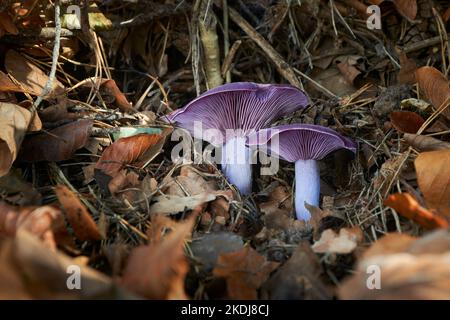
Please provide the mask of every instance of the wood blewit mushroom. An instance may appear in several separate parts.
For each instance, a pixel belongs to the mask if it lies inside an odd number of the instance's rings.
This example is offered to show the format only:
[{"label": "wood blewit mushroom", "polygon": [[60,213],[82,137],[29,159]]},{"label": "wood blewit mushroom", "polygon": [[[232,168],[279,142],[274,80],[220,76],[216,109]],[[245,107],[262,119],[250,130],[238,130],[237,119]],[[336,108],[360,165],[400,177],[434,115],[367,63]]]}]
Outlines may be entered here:
[{"label": "wood blewit mushroom", "polygon": [[321,160],[327,155],[335,150],[343,148],[356,153],[356,144],[350,139],[341,135],[332,129],[322,126],[306,124],[293,124],[291,125],[283,125],[261,130],[255,133],[250,137],[249,141],[254,141],[254,144],[267,144],[267,148],[272,153],[287,161],[295,163],[295,207],[297,219],[306,221],[310,219],[310,214],[305,206],[305,202],[311,205],[318,206],[320,195],[320,175],[317,160]]},{"label": "wood blewit mushroom", "polygon": [[[248,82],[237,82],[219,86],[204,93],[185,106],[163,117],[166,122],[173,123],[187,130],[196,138],[202,139],[214,144],[222,140],[203,133],[208,129],[216,129],[224,137],[222,144],[222,169],[229,182],[235,185],[244,194],[251,193],[252,180],[251,153],[246,144],[247,136],[251,133],[269,126],[274,120],[292,113],[307,106],[308,102],[307,96],[300,90],[290,85],[284,84],[259,84]],[[197,133],[195,129],[196,122],[200,122],[203,128],[202,133]],[[231,130],[234,134],[229,134]]]}]

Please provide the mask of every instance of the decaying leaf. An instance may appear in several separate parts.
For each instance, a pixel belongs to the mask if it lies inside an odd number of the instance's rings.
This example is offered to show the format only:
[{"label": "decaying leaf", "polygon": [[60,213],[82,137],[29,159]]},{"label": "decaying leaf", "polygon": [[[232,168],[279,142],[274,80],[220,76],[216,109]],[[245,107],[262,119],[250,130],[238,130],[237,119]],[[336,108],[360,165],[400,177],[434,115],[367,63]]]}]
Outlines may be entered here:
[{"label": "decaying leaf", "polygon": [[123,93],[121,92],[116,83],[113,79],[109,79],[109,80],[104,81],[101,86],[101,88],[107,92],[109,94],[114,97],[115,101],[115,103],[120,110],[126,112],[133,112],[134,110],[130,103],[128,101]]},{"label": "decaying leaf", "polygon": [[408,144],[417,149],[420,151],[429,151],[442,150],[449,149],[450,147],[450,143],[448,142],[442,141],[432,137],[423,135],[409,134],[405,133],[403,137]]},{"label": "decaying leaf", "polygon": [[416,78],[418,82],[420,90],[424,95],[426,99],[430,101],[434,106],[436,108],[440,108],[446,106],[443,113],[446,117],[450,119],[450,111],[448,107],[450,104],[450,89],[449,84],[447,79],[440,71],[433,67],[424,66],[416,70]]},{"label": "decaying leaf", "polygon": [[301,242],[287,262],[277,270],[261,288],[263,299],[280,300],[330,300],[333,296],[332,290],[323,283],[322,276],[324,271],[316,254],[311,249],[309,243],[305,242]]},{"label": "decaying leaf", "polygon": [[394,128],[401,132],[414,134],[418,131],[425,121],[421,116],[414,112],[408,111],[392,111],[390,115],[391,122]]},{"label": "decaying leaf", "polygon": [[51,206],[33,207],[35,206],[17,208],[9,205],[3,202],[0,202],[0,235],[13,236],[21,229],[25,230],[38,237],[41,238],[46,245],[52,248],[56,248],[55,237],[55,233],[63,233],[65,230],[65,223],[60,210],[59,210]]},{"label": "decaying leaf", "polygon": [[62,207],[66,217],[72,227],[77,238],[82,241],[96,241],[103,238],[95,222],[84,205],[72,191],[67,187],[63,185],[57,185],[55,188],[55,192]]},{"label": "decaying leaf", "polygon": [[31,112],[26,109],[14,104],[0,102],[0,177],[6,175],[9,171],[13,163],[16,158],[23,139],[31,121],[32,116]]},{"label": "decaying leaf", "polygon": [[[187,299],[184,289],[184,279],[189,268],[189,265],[184,254],[184,246],[185,242],[190,236],[196,218],[194,214],[190,219],[180,223],[170,223],[171,232],[164,237],[160,237],[160,233],[153,232],[153,241],[148,245],[140,246],[134,249],[131,253],[121,281],[121,284],[126,288],[149,299]],[[165,225],[167,220],[163,217],[162,224],[158,223],[159,218],[153,218],[153,223],[160,225]]]},{"label": "decaying leaf", "polygon": [[[114,285],[111,279],[95,270],[77,262],[62,253],[50,250],[41,243],[36,237],[24,230],[20,230],[14,239],[12,238],[0,241],[0,298],[5,299],[17,298],[22,299],[91,299],[136,298]],[[68,286],[68,270],[73,273],[79,271],[81,287],[77,290],[70,290]]]},{"label": "decaying leaf", "polygon": [[271,272],[277,268],[279,264],[276,262],[267,261],[265,257],[260,255],[260,254],[250,247],[246,247],[239,251],[220,255],[218,259],[217,264],[213,271],[213,275],[217,277],[222,277],[226,279],[227,285],[227,293],[229,299],[258,299],[257,291],[269,276]]},{"label": "decaying leaf", "polygon": [[398,193],[389,196],[384,202],[384,205],[391,207],[403,216],[414,221],[426,229],[444,228],[448,228],[448,223],[446,220],[439,216],[422,207],[410,194],[406,193]]},{"label": "decaying leaf", "polygon": [[203,193],[192,196],[181,197],[179,196],[160,196],[152,198],[157,202],[150,207],[150,212],[154,214],[174,214],[186,210],[190,210],[194,209],[199,206],[203,205],[204,203],[212,201],[216,199],[216,195],[213,193]]},{"label": "decaying leaf", "polygon": [[399,57],[401,68],[397,76],[397,81],[398,79],[399,83],[406,84],[412,84],[416,82],[415,76],[415,72],[417,68],[417,66],[413,59],[408,58],[404,52],[400,52]]},{"label": "decaying leaf", "polygon": [[364,238],[362,231],[358,226],[351,228],[341,228],[338,235],[333,229],[328,229],[323,232],[320,239],[312,245],[312,250],[317,253],[327,253],[348,254],[355,250],[357,246]]},{"label": "decaying leaf", "polygon": [[362,257],[357,266],[355,273],[346,279],[339,288],[339,298],[344,299],[410,299],[419,300],[428,299],[432,300],[441,299],[450,299],[450,242],[450,233],[446,230],[439,230],[417,239],[400,234],[388,234],[376,242]]},{"label": "decaying leaf", "polygon": [[422,193],[429,208],[435,209],[450,218],[450,149],[445,150],[442,150],[420,153],[414,162],[419,186]]},{"label": "decaying leaf", "polygon": [[25,138],[19,158],[23,161],[27,162],[48,161],[61,161],[71,159],[76,150],[77,150],[85,146],[88,140],[90,131],[93,124],[93,120],[79,120],[59,127],[48,132],[30,136]]},{"label": "decaying leaf", "polygon": [[[8,73],[14,77],[20,84],[24,91],[33,95],[40,95],[42,92],[48,80],[48,75],[33,64],[22,55],[14,50],[10,50],[6,53],[5,60],[5,66]],[[64,87],[56,78],[53,82],[53,94],[60,94],[64,92]]]},{"label": "decaying leaf", "polygon": [[113,177],[128,164],[134,163],[144,156],[147,151],[152,147],[157,145],[162,138],[162,136],[157,134],[139,134],[134,136],[119,139],[104,150],[103,154],[97,163],[96,168],[109,176]]}]

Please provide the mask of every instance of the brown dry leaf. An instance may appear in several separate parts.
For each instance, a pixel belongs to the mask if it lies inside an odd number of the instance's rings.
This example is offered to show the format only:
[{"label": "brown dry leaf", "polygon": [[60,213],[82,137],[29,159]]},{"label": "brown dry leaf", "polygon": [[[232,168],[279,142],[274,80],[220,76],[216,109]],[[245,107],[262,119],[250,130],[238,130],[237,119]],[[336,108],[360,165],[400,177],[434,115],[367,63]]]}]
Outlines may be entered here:
[{"label": "brown dry leaf", "polygon": [[6,74],[1,71],[0,72],[0,91],[9,92],[23,92],[23,88],[22,90],[18,85],[14,84]]},{"label": "brown dry leaf", "polygon": [[115,103],[120,110],[124,112],[134,112],[134,110],[130,103],[128,101],[125,96],[118,87],[116,83],[113,79],[109,79],[109,80],[104,81],[101,86],[101,89],[105,90],[107,93],[115,98]]},{"label": "brown dry leaf", "polygon": [[449,84],[447,79],[440,71],[433,67],[424,66],[416,70],[416,77],[421,92],[424,94],[425,98],[431,102],[436,109],[440,108],[446,105],[445,109],[443,113],[450,120],[450,111],[448,107],[450,104],[450,89]]},{"label": "brown dry leaf", "polygon": [[15,35],[17,35],[19,32],[12,19],[9,14],[5,11],[1,12],[0,13],[0,29],[4,30],[9,33]]},{"label": "brown dry leaf", "polygon": [[195,215],[185,221],[175,224],[164,219],[158,223],[158,218],[153,218],[153,223],[161,227],[167,224],[173,230],[164,237],[160,237],[160,232],[153,231],[153,240],[150,244],[137,247],[131,253],[121,281],[121,284],[126,288],[149,299],[188,299],[184,290],[184,280],[189,268],[189,265],[184,253],[184,243],[190,236],[196,219]]},{"label": "brown dry leaf", "polygon": [[[43,89],[47,83],[48,77],[45,73],[29,61],[21,54],[13,50],[9,50],[6,54],[5,59],[5,67],[9,74],[15,78],[18,81],[25,91],[33,95],[41,95]],[[53,82],[53,93],[57,95],[64,92],[64,87],[56,78]]]},{"label": "brown dry leaf", "polygon": [[267,259],[250,247],[246,247],[239,251],[220,255],[212,274],[217,277],[222,277],[226,279],[227,287],[227,298],[241,300],[253,300],[258,298],[257,291],[267,279],[272,271],[278,267],[279,263],[265,260]]},{"label": "brown dry leaf", "polygon": [[399,83],[406,84],[414,84],[416,81],[415,76],[415,72],[417,68],[417,66],[414,60],[408,58],[405,52],[399,52],[399,57],[401,68],[398,74],[397,75],[397,79]]},{"label": "brown dry leaf", "polygon": [[355,67],[358,63],[357,61],[362,57],[356,56],[342,56],[335,59],[336,66],[343,76],[349,85],[354,85],[355,79],[362,73]]},{"label": "brown dry leaf", "polygon": [[333,294],[330,288],[325,285],[321,277],[324,272],[320,262],[317,256],[312,250],[308,242],[301,242],[287,262],[276,271],[263,286],[261,289],[261,299],[282,300],[327,300],[332,299]]},{"label": "brown dry leaf", "polygon": [[[15,238],[0,240],[0,299],[82,299],[115,299],[133,298],[134,297],[114,285],[111,279],[100,273],[59,252],[48,250],[36,237],[24,230],[19,230]],[[80,267],[81,285],[80,290],[70,290],[67,286],[68,277],[74,272],[74,267]]]},{"label": "brown dry leaf", "polygon": [[403,133],[409,133],[414,134],[418,131],[425,121],[420,115],[414,112],[408,111],[394,111],[390,113],[390,119],[392,124],[395,129]]},{"label": "brown dry leaf", "polygon": [[65,230],[65,223],[60,210],[50,206],[34,207],[23,207],[19,208],[11,206],[3,202],[0,202],[0,235],[13,236],[21,229],[25,230],[33,234],[42,239],[45,244],[52,248],[56,248],[55,237],[55,233],[63,234]]},{"label": "brown dry leaf", "polygon": [[23,139],[28,128],[32,117],[31,112],[15,104],[0,102],[0,177],[7,174],[16,158]]},{"label": "brown dry leaf", "polygon": [[408,152],[403,152],[402,154],[394,156],[385,161],[382,165],[377,176],[374,181],[374,188],[380,192],[385,198],[389,193],[390,187],[395,181],[398,177],[404,167],[402,165],[406,160],[408,156]]},{"label": "brown dry leaf", "polygon": [[429,151],[442,150],[449,149],[450,147],[450,143],[448,142],[442,141],[432,137],[428,136],[412,134],[404,134],[403,138],[404,138],[407,143],[420,151]]},{"label": "brown dry leaf", "polygon": [[407,251],[411,245],[417,238],[411,236],[406,234],[400,233],[388,233],[380,238],[365,251],[364,252],[361,258],[364,259],[372,256],[392,254]]},{"label": "brown dry leaf", "polygon": [[417,6],[417,0],[393,0],[394,4],[394,5],[399,13],[404,17],[411,21],[412,21],[416,18],[417,14],[418,7]]},{"label": "brown dry leaf", "polygon": [[150,207],[150,214],[175,214],[179,212],[183,212],[185,210],[192,210],[208,202],[212,201],[216,199],[216,195],[213,193],[203,193],[192,196],[183,197],[177,196],[160,196],[152,198],[157,202]]},{"label": "brown dry leaf", "polygon": [[180,175],[176,177],[172,177],[166,178],[165,183],[166,186],[163,190],[163,192],[169,195],[185,196],[186,195],[196,195],[201,193],[214,191],[218,189],[217,184],[214,180],[210,181],[206,181],[204,177],[197,170],[190,166],[183,166],[180,171]]},{"label": "brown dry leaf", "polygon": [[356,226],[352,228],[341,228],[338,235],[333,229],[328,229],[323,232],[319,240],[312,245],[312,250],[317,253],[327,253],[348,254],[354,251],[359,243],[361,243],[364,238],[363,231],[358,227],[360,226]]},{"label": "brown dry leaf", "polygon": [[[344,299],[425,299],[450,299],[450,271],[448,267],[450,263],[450,233],[446,230],[438,230],[416,239],[409,236],[397,233],[384,236],[365,252],[358,264],[355,273],[346,279],[339,288],[339,298]],[[375,285],[377,273],[380,277],[379,289],[371,289],[369,285]]]},{"label": "brown dry leaf", "polygon": [[406,193],[399,193],[390,195],[384,202],[384,205],[391,207],[403,216],[414,221],[426,229],[444,228],[448,228],[448,222],[443,218],[420,206],[416,199],[413,198],[410,194]]},{"label": "brown dry leaf", "polygon": [[19,159],[26,162],[49,161],[61,161],[71,159],[75,151],[85,146],[88,140],[91,129],[93,125],[93,120],[79,120],[59,127],[48,132],[30,136],[25,139],[23,143]]},{"label": "brown dry leaf", "polygon": [[140,134],[133,136],[119,139],[105,149],[95,168],[102,171],[107,175],[113,177],[128,164],[135,163],[152,147],[158,144],[158,142],[162,139],[162,135],[154,134]]},{"label": "brown dry leaf", "polygon": [[450,149],[436,151],[426,152],[421,152],[414,162],[419,186],[422,193],[429,208],[435,209],[450,218]]},{"label": "brown dry leaf", "polygon": [[67,187],[63,185],[57,185],[55,188],[55,192],[58,199],[61,204],[66,217],[72,227],[77,238],[82,241],[97,241],[103,238],[95,222],[84,205],[72,191]]}]

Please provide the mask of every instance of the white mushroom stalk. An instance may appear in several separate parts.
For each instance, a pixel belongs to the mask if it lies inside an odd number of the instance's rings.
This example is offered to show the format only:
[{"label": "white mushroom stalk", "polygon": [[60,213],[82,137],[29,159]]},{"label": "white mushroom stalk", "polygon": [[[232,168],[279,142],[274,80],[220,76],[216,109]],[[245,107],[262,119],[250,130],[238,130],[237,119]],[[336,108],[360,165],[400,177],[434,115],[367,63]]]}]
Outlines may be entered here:
[{"label": "white mushroom stalk", "polygon": [[247,195],[251,193],[252,189],[252,174],[251,153],[250,149],[246,145],[246,137],[237,137],[231,139],[226,142],[222,150],[222,170],[228,181],[239,189],[242,194]]},{"label": "white mushroom stalk", "polygon": [[312,217],[305,206],[305,203],[315,206],[319,206],[320,194],[320,174],[317,161],[315,160],[304,160],[300,159],[295,162],[295,206],[296,216],[298,220],[303,220],[307,221]]}]

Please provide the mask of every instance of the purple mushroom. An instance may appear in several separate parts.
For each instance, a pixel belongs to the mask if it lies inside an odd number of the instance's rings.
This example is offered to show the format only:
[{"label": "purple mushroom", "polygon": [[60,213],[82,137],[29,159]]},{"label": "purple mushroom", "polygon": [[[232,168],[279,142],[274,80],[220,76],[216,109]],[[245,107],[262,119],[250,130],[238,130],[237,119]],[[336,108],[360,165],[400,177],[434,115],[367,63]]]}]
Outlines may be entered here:
[{"label": "purple mushroom", "polygon": [[[290,85],[259,84],[247,82],[237,82],[219,86],[204,93],[182,108],[162,118],[167,122],[174,123],[190,132],[193,136],[207,141],[216,146],[222,145],[222,169],[229,182],[235,185],[244,194],[251,193],[252,179],[251,154],[246,144],[247,136],[251,133],[269,126],[275,120],[305,107],[309,103],[306,95],[300,90]],[[217,137],[204,134],[207,129],[216,129],[222,137]],[[196,122],[202,124],[202,132],[195,131]]]},{"label": "purple mushroom", "polygon": [[316,125],[304,124],[294,124],[292,125],[283,125],[271,128],[261,130],[250,137],[248,141],[254,141],[254,145],[268,144],[268,150],[277,155],[284,160],[295,163],[295,206],[297,219],[306,221],[310,219],[310,214],[304,205],[306,201],[310,205],[318,206],[320,193],[320,176],[317,161],[322,159],[331,152],[343,148],[356,152],[356,144],[348,138],[341,135],[332,129]]}]

